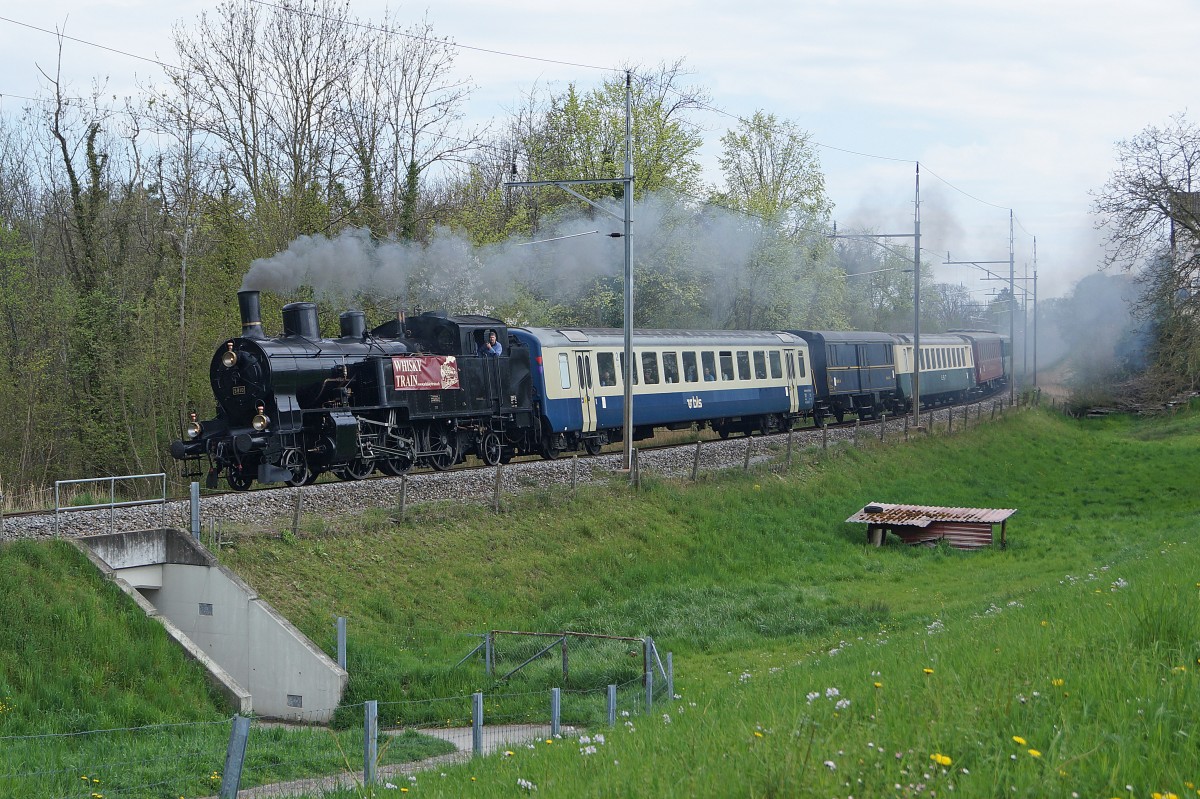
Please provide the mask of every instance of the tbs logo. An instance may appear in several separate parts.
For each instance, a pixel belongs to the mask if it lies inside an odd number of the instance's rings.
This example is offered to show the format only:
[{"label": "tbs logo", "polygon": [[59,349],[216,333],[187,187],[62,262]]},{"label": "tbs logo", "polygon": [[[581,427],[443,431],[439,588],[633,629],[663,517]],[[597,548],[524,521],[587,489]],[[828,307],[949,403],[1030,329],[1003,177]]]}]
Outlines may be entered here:
[{"label": "tbs logo", "polygon": [[686,401],[687,406],[691,409],[699,409],[703,407],[702,399],[696,396],[692,396],[694,397],[687,398]]}]

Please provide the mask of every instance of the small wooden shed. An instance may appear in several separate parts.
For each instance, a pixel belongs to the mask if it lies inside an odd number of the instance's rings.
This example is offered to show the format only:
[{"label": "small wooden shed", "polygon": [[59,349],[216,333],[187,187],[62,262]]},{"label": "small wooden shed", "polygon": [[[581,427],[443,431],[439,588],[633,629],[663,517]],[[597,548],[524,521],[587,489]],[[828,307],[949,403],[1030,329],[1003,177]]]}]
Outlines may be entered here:
[{"label": "small wooden shed", "polygon": [[850,523],[867,523],[867,542],[881,547],[888,531],[895,534],[906,544],[932,544],[944,539],[952,548],[968,550],[978,549],[994,544],[994,527],[1000,525],[1000,547],[1006,547],[1006,521],[1017,509],[960,508],[884,503],[875,502],[869,504],[846,520]]}]

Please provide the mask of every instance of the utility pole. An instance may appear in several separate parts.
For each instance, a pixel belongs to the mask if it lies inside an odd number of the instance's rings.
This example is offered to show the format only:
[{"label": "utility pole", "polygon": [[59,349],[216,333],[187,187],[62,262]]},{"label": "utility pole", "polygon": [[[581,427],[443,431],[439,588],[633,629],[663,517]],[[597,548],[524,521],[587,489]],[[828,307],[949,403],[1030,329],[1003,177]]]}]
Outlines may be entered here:
[{"label": "utility pole", "polygon": [[1037,352],[1038,340],[1037,329],[1039,305],[1038,304],[1038,290],[1037,286],[1038,278],[1037,249],[1037,240],[1035,235],[1033,238],[1033,258],[1034,264],[1033,287],[1033,303],[1034,307],[1033,316],[1033,367],[1032,382],[1035,389],[1038,384],[1038,375]]},{"label": "utility pole", "polygon": [[921,261],[920,226],[919,162],[916,163],[914,198],[914,232],[910,234],[838,234],[834,224],[834,233],[826,237],[832,239],[857,239],[871,241],[879,246],[889,249],[876,240],[887,238],[910,238],[914,240],[913,261],[914,289],[913,386],[913,426],[920,428],[919,391],[920,353],[920,265]]},{"label": "utility pole", "polygon": [[[601,179],[524,181],[511,180],[504,183],[505,187],[530,187],[555,186],[602,212],[623,222],[623,233],[608,234],[611,238],[624,238],[624,360],[623,367],[624,391],[624,413],[623,420],[624,432],[623,469],[632,473],[633,410],[632,377],[634,367],[632,347],[633,301],[633,286],[631,248],[632,209],[634,180],[632,154],[632,121],[631,72],[626,71],[625,113],[625,158],[623,178]],[[580,194],[569,187],[577,185],[614,184],[623,183],[624,199],[623,216],[619,216],[610,210]],[[512,166],[514,178],[516,173],[515,162]],[[580,380],[587,379],[581,374]]]},{"label": "utility pole", "polygon": [[1015,289],[1015,258],[1014,235],[1014,214],[1010,208],[1009,241],[1009,284],[1011,301],[1010,306],[1010,348],[1012,352],[1011,360],[1012,364],[1012,375],[1010,381],[1010,407],[1015,405],[1016,374],[1015,369],[1015,310],[1016,306]]},{"label": "utility pole", "polygon": [[914,218],[914,336],[913,365],[913,425],[920,431],[920,418],[919,414],[920,392],[920,265],[921,258],[920,237],[920,203],[919,180],[919,160],[916,164],[915,183]]}]

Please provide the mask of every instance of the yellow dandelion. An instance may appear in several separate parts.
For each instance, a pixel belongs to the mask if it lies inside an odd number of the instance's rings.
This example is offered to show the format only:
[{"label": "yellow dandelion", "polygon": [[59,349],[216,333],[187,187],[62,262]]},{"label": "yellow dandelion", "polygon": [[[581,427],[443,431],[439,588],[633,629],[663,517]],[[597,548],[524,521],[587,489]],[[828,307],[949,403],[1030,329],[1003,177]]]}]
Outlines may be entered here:
[{"label": "yellow dandelion", "polygon": [[884,686],[881,682],[875,682],[874,685],[875,688],[880,689]]},{"label": "yellow dandelion", "polygon": [[1052,685],[1056,687],[1060,687],[1064,684],[1064,680],[1060,678],[1056,678],[1052,680]]},{"label": "yellow dandelion", "polygon": [[762,732],[759,731],[755,731],[754,734],[755,737],[760,738],[764,737]]},{"label": "yellow dandelion", "polygon": [[1048,626],[1048,621],[1046,620],[1042,620],[1041,622],[1041,626],[1044,627]]},{"label": "yellow dandelion", "polygon": [[401,787],[401,792],[404,793],[408,792],[410,790],[406,787]]},{"label": "yellow dandelion", "polygon": [[477,778],[473,776],[470,779],[472,782],[477,781]]},{"label": "yellow dandelion", "polygon": [[927,667],[923,669],[924,674],[929,675],[933,674],[934,670],[931,668]]},{"label": "yellow dandelion", "polygon": [[1021,746],[1026,746],[1027,742],[1023,737],[1014,735],[1011,739],[1016,743]]},{"label": "yellow dandelion", "polygon": [[1038,750],[1032,748],[1027,750],[1029,755],[1035,758],[1040,758],[1042,753]]},{"label": "yellow dandelion", "polygon": [[551,744],[553,743],[553,739],[549,738],[545,739],[545,741],[546,744]]},{"label": "yellow dandelion", "polygon": [[929,756],[929,758],[939,765],[947,767],[952,764],[952,760],[950,757],[940,753],[934,753]]}]

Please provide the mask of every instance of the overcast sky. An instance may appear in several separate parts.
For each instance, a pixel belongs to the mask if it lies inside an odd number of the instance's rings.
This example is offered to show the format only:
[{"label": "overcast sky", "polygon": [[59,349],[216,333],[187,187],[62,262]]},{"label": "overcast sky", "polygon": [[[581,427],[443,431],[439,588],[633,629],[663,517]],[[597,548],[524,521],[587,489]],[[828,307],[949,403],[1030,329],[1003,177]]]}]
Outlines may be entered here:
[{"label": "overcast sky", "polygon": [[[962,0],[955,2],[820,0],[793,3],[786,0],[618,0],[586,4],[550,0],[440,0],[427,4],[391,4],[394,17],[416,21],[425,12],[436,33],[463,45],[455,70],[477,86],[467,111],[474,120],[502,118],[533,85],[592,87],[611,73],[553,61],[613,68],[629,63],[651,66],[684,58],[694,83],[708,88],[717,107],[745,117],[759,108],[795,122],[822,145],[818,151],[839,227],[865,226],[881,232],[911,233],[914,161],[921,162],[922,242],[926,261],[1008,259],[1009,209],[1016,217],[1015,251],[1018,276],[1027,263],[1032,274],[1035,235],[1041,298],[1064,294],[1076,280],[1098,268],[1101,252],[1087,194],[1103,185],[1113,167],[1116,142],[1189,109],[1197,90],[1191,46],[1200,39],[1200,4],[1192,0],[1089,0]],[[36,3],[5,3],[0,27],[0,113],[13,114],[46,87],[37,67],[52,72],[58,55],[55,37],[24,26],[63,30],[67,36],[173,64],[172,24],[187,24],[216,3],[193,0],[42,0]],[[156,65],[79,42],[65,42],[62,78],[77,92],[85,92],[95,78],[106,79],[110,95],[134,94],[138,79],[158,78]],[[734,120],[713,112],[697,119],[709,129],[703,157],[709,182],[717,183],[718,139]],[[970,267],[939,266],[937,276],[981,292],[997,284],[980,283]],[[382,19],[383,0],[350,0],[354,14],[368,21]]]}]

